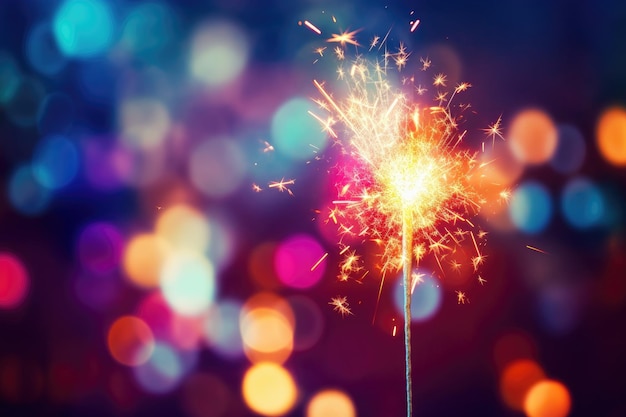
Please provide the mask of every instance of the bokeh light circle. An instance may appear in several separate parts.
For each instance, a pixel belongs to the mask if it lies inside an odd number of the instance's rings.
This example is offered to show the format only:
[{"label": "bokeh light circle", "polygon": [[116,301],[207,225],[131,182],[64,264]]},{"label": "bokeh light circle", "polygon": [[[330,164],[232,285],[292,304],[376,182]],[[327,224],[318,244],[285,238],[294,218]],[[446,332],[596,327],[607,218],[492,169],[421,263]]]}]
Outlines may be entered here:
[{"label": "bokeh light circle", "polygon": [[[416,271],[422,281],[417,283],[414,289],[411,299],[411,320],[417,322],[426,321],[433,317],[440,309],[442,300],[442,290],[437,279],[429,275]],[[404,310],[404,285],[401,276],[397,281],[393,294],[394,298],[394,304],[398,313],[403,314]]]},{"label": "bokeh light circle", "polygon": [[0,51],[0,104],[4,104],[11,100],[20,82],[21,76],[20,71],[14,58],[4,51]]},{"label": "bokeh light circle", "polygon": [[154,351],[154,337],[151,330],[143,320],[134,316],[122,316],[115,321],[109,329],[107,339],[109,351],[114,359],[120,363],[129,366],[137,366],[147,362]]},{"label": "bokeh light circle", "polygon": [[233,300],[222,300],[212,306],[204,322],[204,330],[208,345],[214,352],[223,357],[231,359],[237,358],[243,355],[243,343],[239,327],[239,321],[242,305],[240,302]]},{"label": "bokeh light circle", "polygon": [[356,417],[356,410],[352,399],[345,393],[339,390],[331,389],[330,389],[317,392],[309,402],[306,409],[306,417]]},{"label": "bokeh light circle", "polygon": [[275,242],[264,242],[254,248],[251,252],[248,261],[248,272],[259,288],[268,290],[282,286],[277,276],[274,265],[274,258],[276,253],[277,245]]},{"label": "bokeh light circle", "polygon": [[626,165],[626,108],[615,106],[607,109],[602,113],[597,123],[596,130],[596,139],[597,145],[602,156],[610,163],[614,165],[621,166]]},{"label": "bokeh light circle", "polygon": [[123,297],[123,283],[115,273],[107,274],[94,274],[86,271],[82,271],[74,278],[74,291],[79,301],[92,310],[101,312],[110,311]]},{"label": "bokeh light circle", "polygon": [[163,211],[156,223],[155,229],[156,235],[166,240],[174,249],[184,249],[204,253],[209,245],[210,232],[209,225],[204,215],[194,208],[183,204],[179,204],[170,207]]},{"label": "bokeh light circle", "polygon": [[[175,39],[177,26],[174,11],[165,3],[151,1],[141,3],[135,6],[127,15],[123,27],[120,44],[130,53],[136,58],[149,62],[153,62],[167,58],[168,47],[173,43]],[[150,36],[146,36],[149,32]]]},{"label": "bokeh light circle", "polygon": [[123,237],[120,231],[116,227],[111,224],[103,222],[96,222],[89,225],[82,230],[78,239],[78,257],[84,269],[92,273],[102,275],[107,274],[117,269],[121,260],[123,249]]},{"label": "bokeh light circle", "polygon": [[297,295],[286,298],[293,312],[295,318],[294,337],[294,350],[302,351],[311,348],[320,340],[325,326],[323,314],[317,304],[308,297],[301,295]]},{"label": "bokeh light circle", "polygon": [[170,244],[163,238],[154,234],[139,234],[130,239],[125,248],[123,259],[123,265],[126,276],[134,284],[141,288],[153,288],[159,285],[161,270],[170,250]]},{"label": "bokeh light circle", "polygon": [[568,389],[562,383],[552,380],[543,380],[532,386],[527,395],[524,402],[524,411],[528,417],[567,417],[571,408],[571,398]]},{"label": "bokeh light circle", "polygon": [[0,253],[0,309],[13,309],[19,307],[25,299],[29,290],[30,284],[30,280],[25,268],[20,260],[14,255],[7,253]]},{"label": "bokeh light circle", "polygon": [[527,394],[534,384],[542,380],[545,376],[543,369],[534,361],[530,359],[518,359],[506,365],[500,377],[500,393],[504,402],[513,410],[522,411],[524,406],[524,401]]},{"label": "bokeh light circle", "polygon": [[249,47],[248,41],[242,30],[233,24],[225,21],[216,21],[203,24],[195,32],[191,41],[189,66],[192,76],[204,84],[211,87],[222,86],[237,78],[244,69],[248,59]]},{"label": "bokeh light circle", "polygon": [[274,141],[273,143],[277,151],[295,160],[304,160],[312,157],[325,148],[327,141],[327,136],[323,131],[318,121],[313,118],[309,113],[317,111],[310,99],[299,97],[295,97],[285,102],[277,109],[272,118],[271,125],[271,133]]},{"label": "bokeh light circle", "polygon": [[259,414],[270,417],[283,415],[290,411],[295,404],[297,397],[297,388],[294,380],[290,373],[280,365],[267,362],[261,362],[250,367],[246,372],[243,379],[242,388],[243,397],[245,402],[250,409]]},{"label": "bokeh light circle", "polygon": [[548,161],[554,153],[557,147],[558,136],[556,128],[551,118],[544,111],[536,109],[527,109],[517,114],[512,121],[507,137],[507,141],[513,153],[519,161],[529,164],[540,164]]},{"label": "bokeh light circle", "polygon": [[564,335],[572,331],[579,323],[584,304],[588,295],[578,287],[574,285],[554,284],[554,283],[543,287],[538,295],[536,302],[536,310],[539,321],[542,327],[553,335]]},{"label": "bokeh light circle", "polygon": [[512,194],[509,204],[509,215],[511,220],[518,229],[528,234],[536,234],[544,230],[551,218],[553,210],[553,205],[551,197],[547,189],[542,185],[533,181],[527,181],[519,186]]},{"label": "bokeh light circle", "polygon": [[130,147],[142,149],[149,149],[154,148],[162,144],[166,138],[170,129],[171,123],[169,111],[161,101],[149,98],[131,98],[122,101],[119,107],[119,120],[121,132],[121,137],[124,143]]},{"label": "bokeh light circle", "polygon": [[282,282],[289,287],[301,289],[309,288],[318,283],[324,274],[326,267],[326,260],[322,260],[322,262],[313,269],[316,263],[321,259],[325,252],[321,245],[313,238],[307,235],[299,234],[291,237],[282,242],[276,251],[274,259],[274,263],[277,275]]},{"label": "bokeh light circle", "polygon": [[153,351],[148,361],[134,368],[134,375],[137,382],[144,391],[155,394],[163,394],[171,391],[177,387],[188,370],[181,353],[168,344],[161,342],[156,342]]},{"label": "bokeh light circle", "polygon": [[174,343],[174,338],[172,335],[172,323],[176,314],[169,306],[161,291],[155,290],[145,296],[139,303],[136,308],[136,315],[147,323],[151,329],[156,339],[162,342]]},{"label": "bokeh light circle", "polygon": [[21,127],[29,127],[35,124],[40,106],[45,96],[45,90],[42,84],[35,78],[25,77],[20,79],[10,99],[6,104],[7,115],[12,122]]},{"label": "bokeh light circle", "polygon": [[244,154],[238,145],[231,139],[223,138],[217,138],[204,141],[197,146],[192,152],[189,163],[189,176],[192,183],[197,189],[209,197],[220,198],[228,196],[238,188],[244,178],[246,171],[246,162]]},{"label": "bokeh light circle", "polygon": [[79,152],[74,142],[63,136],[53,135],[42,139],[38,144],[33,156],[32,169],[36,178],[41,185],[49,189],[54,190],[62,188],[68,185],[77,175],[79,168]]},{"label": "bokeh light circle", "polygon": [[580,177],[570,180],[563,190],[561,197],[561,209],[564,216],[570,225],[578,229],[585,229],[599,225],[605,214],[605,201],[603,195],[598,186],[588,179]]},{"label": "bokeh light circle", "polygon": [[52,28],[49,23],[45,22],[36,25],[31,28],[27,36],[25,44],[25,51],[26,57],[33,68],[42,74],[49,76],[55,75],[62,70],[66,63],[66,61],[56,42]]},{"label": "bokeh light circle", "polygon": [[[287,351],[282,357],[286,360],[293,347],[293,329],[289,320],[279,311],[275,309],[263,307],[259,307],[245,312],[241,318],[240,325],[242,339],[247,349],[263,354],[271,354],[283,351]],[[255,360],[255,355],[249,355],[254,362]]]},{"label": "bokeh light circle", "polygon": [[51,193],[49,189],[41,185],[36,178],[30,165],[24,165],[16,169],[10,177],[8,187],[8,195],[11,205],[19,212],[23,214],[33,216],[41,214],[47,208],[51,198]]},{"label": "bokeh light circle", "polygon": [[162,272],[160,282],[161,289],[168,304],[173,310],[182,315],[192,316],[204,313],[213,301],[215,294],[215,279],[213,266],[206,258],[196,252],[188,251],[177,251],[167,256]]},{"label": "bokeh light circle", "polygon": [[235,230],[236,225],[232,218],[232,214],[221,210],[212,210],[207,213],[209,228],[211,232],[211,238],[209,242],[207,253],[209,258],[213,263],[216,269],[220,270],[227,266],[233,258],[237,244],[236,240],[238,236]]},{"label": "bokeh light circle", "polygon": [[99,58],[101,59],[93,59],[82,63],[78,69],[77,80],[83,99],[88,103],[93,103],[99,105],[107,105],[113,102],[117,95],[118,88],[117,87],[120,75],[112,62],[107,59]]},{"label": "bokeh light circle", "polygon": [[57,10],[53,22],[53,31],[59,49],[67,56],[81,58],[87,58],[104,52],[112,43],[114,35],[114,17],[110,8],[109,2],[98,0],[66,0]]},{"label": "bokeh light circle", "polygon": [[565,174],[570,174],[575,172],[580,169],[585,159],[586,149],[585,140],[579,129],[574,126],[565,124],[558,127],[558,144],[555,152],[550,161],[550,165],[558,172]]}]

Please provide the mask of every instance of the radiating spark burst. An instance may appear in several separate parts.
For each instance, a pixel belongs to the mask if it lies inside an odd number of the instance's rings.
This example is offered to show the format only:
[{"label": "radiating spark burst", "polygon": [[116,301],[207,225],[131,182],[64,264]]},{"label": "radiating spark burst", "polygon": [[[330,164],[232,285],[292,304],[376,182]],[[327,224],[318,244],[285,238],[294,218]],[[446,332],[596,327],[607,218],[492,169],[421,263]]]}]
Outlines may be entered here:
[{"label": "radiating spark burst", "polygon": [[491,124],[487,128],[483,130],[487,136],[487,137],[491,137],[492,141],[492,146],[496,145],[495,144],[495,138],[498,137],[503,140],[504,140],[504,138],[502,134],[501,127],[502,117],[500,116],[495,123]]},{"label": "radiating spark burst", "polygon": [[380,38],[379,36],[374,36],[371,41],[370,43],[370,47],[369,49],[370,51],[379,44]]},{"label": "radiating spark burst", "polygon": [[433,80],[433,85],[438,86],[446,86],[447,78],[446,74],[440,73],[436,75],[435,76]]},{"label": "radiating spark burst", "polygon": [[269,183],[268,187],[270,188],[274,188],[278,189],[278,191],[282,192],[286,191],[289,195],[293,196],[293,191],[292,193],[291,189],[287,186],[295,184],[295,179],[286,180],[283,178],[279,181],[273,181]]},{"label": "radiating spark burst", "polygon": [[[415,96],[415,76],[405,77],[404,86],[411,91],[403,91],[392,83],[387,62],[394,62],[397,72],[406,67],[409,54],[401,44],[396,54],[390,53],[385,46],[382,63],[378,60],[370,61],[359,55],[348,66],[344,62],[338,71],[339,77],[346,85],[341,90],[348,93],[338,98],[324,82],[312,81],[322,97],[316,99],[324,116],[313,114],[332,137],[339,152],[336,168],[338,194],[327,220],[337,226],[342,259],[339,264],[339,281],[347,281],[353,275],[362,274],[366,264],[357,251],[359,245],[376,244],[380,250],[376,268],[380,271],[379,300],[386,276],[402,270],[405,291],[404,298],[405,354],[407,393],[407,415],[411,415],[410,316],[411,293],[421,277],[413,273],[415,264],[431,264],[443,274],[459,272],[470,258],[474,273],[478,274],[486,256],[479,251],[484,237],[471,220],[479,211],[485,199],[477,188],[483,181],[482,165],[477,162],[476,154],[461,148],[466,132],[459,129],[459,121],[453,113],[460,107],[452,104],[453,99],[470,87],[470,83],[462,83],[453,88],[451,97],[446,89],[447,77],[439,73],[432,79],[436,88],[435,105],[428,103],[415,103],[410,99]],[[465,293],[457,292],[459,303],[470,302]],[[422,70],[430,67],[430,60],[422,60]],[[427,90],[420,86],[416,90],[421,95]],[[346,243],[356,241],[353,249]]]},{"label": "radiating spark burst", "polygon": [[342,46],[349,44],[356,46],[360,46],[358,42],[356,41],[355,36],[361,29],[357,29],[357,30],[349,32],[348,31],[344,31],[338,34],[331,34],[331,38],[327,39],[327,42],[331,42],[338,43]]},{"label": "radiating spark burst", "polygon": [[334,307],[332,309],[340,314],[344,317],[347,315],[353,315],[346,297],[337,296],[332,298],[328,304]]},{"label": "radiating spark burst", "polygon": [[317,47],[319,48],[315,48],[314,51],[315,54],[319,54],[321,58],[322,57],[324,56],[324,51],[328,48],[326,47]]},{"label": "radiating spark burst", "polygon": [[333,50],[337,59],[341,61],[345,59],[345,53],[343,49],[341,47],[337,46]]},{"label": "radiating spark burst", "polygon": [[420,58],[420,62],[422,65],[421,71],[426,71],[431,65],[432,64],[430,59],[427,57],[425,58]]},{"label": "radiating spark burst", "polygon": [[[411,103],[407,94],[395,89],[383,71],[378,70],[378,64],[358,57],[345,75],[349,93],[345,99],[337,100],[332,97],[327,87],[318,81],[313,81],[323,98],[315,100],[323,105],[322,111],[330,109],[328,117],[315,116],[341,147],[346,161],[340,168],[339,194],[329,217],[338,227],[340,237],[360,235],[355,230],[365,230],[364,239],[375,242],[382,247],[379,266],[383,276],[402,269],[401,243],[403,222],[405,217],[411,222],[415,244],[411,250],[421,255],[416,260],[431,254],[439,264],[444,253],[453,258],[453,249],[462,244],[473,224],[468,219],[478,213],[482,200],[471,179],[481,174],[474,154],[459,147],[466,132],[459,132],[449,102],[444,106]],[[472,234],[474,256],[473,265],[476,271],[486,258],[479,250],[479,242],[486,236],[477,232]],[[445,233],[441,225],[463,223],[454,235]],[[460,94],[470,87],[470,83],[461,83],[453,91]],[[443,87],[446,77],[439,73],[433,82]],[[338,121],[344,128],[343,133],[335,126]],[[344,272],[350,272],[350,268],[344,268]],[[434,99],[440,98],[441,91]]]},{"label": "radiating spark burst", "polygon": [[456,291],[457,299],[457,303],[460,304],[465,304],[466,302],[469,303],[469,300],[464,292],[458,291]]}]

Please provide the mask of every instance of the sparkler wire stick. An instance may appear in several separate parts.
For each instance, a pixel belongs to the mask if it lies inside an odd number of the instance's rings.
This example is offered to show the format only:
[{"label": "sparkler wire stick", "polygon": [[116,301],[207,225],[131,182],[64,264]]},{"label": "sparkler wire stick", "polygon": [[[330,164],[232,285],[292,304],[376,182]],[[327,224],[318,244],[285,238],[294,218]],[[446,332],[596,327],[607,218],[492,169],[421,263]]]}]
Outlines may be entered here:
[{"label": "sparkler wire stick", "polygon": [[411,320],[412,266],[412,239],[413,231],[411,213],[409,209],[404,209],[403,216],[402,246],[404,293],[404,333],[405,355],[406,396],[407,406],[407,417],[412,417],[412,377],[411,354]]}]

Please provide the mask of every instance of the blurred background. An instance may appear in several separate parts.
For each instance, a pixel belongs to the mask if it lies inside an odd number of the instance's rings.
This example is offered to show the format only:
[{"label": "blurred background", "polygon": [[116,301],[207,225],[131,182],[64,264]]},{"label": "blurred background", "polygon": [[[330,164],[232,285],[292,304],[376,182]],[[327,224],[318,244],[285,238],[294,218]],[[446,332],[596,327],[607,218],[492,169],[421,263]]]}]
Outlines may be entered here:
[{"label": "blurred background", "polygon": [[[390,51],[403,43],[411,54],[403,72],[431,86],[433,73],[421,71],[424,59],[453,86],[465,81],[473,85],[462,98],[472,106],[466,145],[480,151],[505,198],[488,206],[475,221],[487,233],[481,283],[468,273],[443,280],[424,268],[425,282],[414,293],[413,354],[415,416],[626,416],[626,260],[624,188],[626,181],[626,4],[616,1],[486,1],[475,7],[463,1],[255,1],[3,0],[0,9],[0,415],[229,417],[249,415],[327,417],[403,416],[405,406],[400,279],[388,279],[377,302],[380,279],[374,268],[361,282],[339,282],[337,234],[327,220],[334,191],[330,164],[321,157],[330,141],[307,111],[315,111],[313,79],[336,80],[336,47],[341,46],[348,60],[367,52],[374,36],[385,37]],[[325,42],[334,34],[356,30],[359,47]],[[345,296],[352,314],[339,315],[329,303]],[[506,141],[485,131],[499,125]],[[458,290],[468,298],[459,304]]]}]

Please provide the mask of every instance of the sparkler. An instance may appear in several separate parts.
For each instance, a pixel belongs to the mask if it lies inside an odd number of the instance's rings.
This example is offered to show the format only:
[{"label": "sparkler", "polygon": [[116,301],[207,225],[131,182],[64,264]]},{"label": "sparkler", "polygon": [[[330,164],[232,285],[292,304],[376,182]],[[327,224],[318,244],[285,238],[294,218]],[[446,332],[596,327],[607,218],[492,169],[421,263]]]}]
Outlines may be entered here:
[{"label": "sparkler", "polygon": [[[345,81],[348,93],[338,100],[325,83],[314,80],[314,84],[321,96],[316,102],[325,115],[312,114],[340,148],[343,160],[336,165],[339,172],[338,197],[329,217],[338,227],[344,260],[340,264],[339,280],[347,280],[351,274],[361,273],[364,268],[361,258],[343,242],[344,236],[361,236],[366,241],[373,241],[381,248],[379,266],[382,277],[379,298],[386,275],[401,270],[404,288],[404,329],[407,415],[412,417],[411,338],[411,296],[417,281],[412,269],[427,258],[434,259],[442,275],[446,264],[457,270],[463,265],[455,259],[455,254],[466,251],[460,244],[471,236],[472,266],[476,273],[485,257],[479,250],[486,232],[474,232],[475,227],[470,218],[476,214],[484,202],[476,188],[482,166],[478,164],[474,154],[462,149],[460,145],[466,133],[458,128],[459,120],[453,116],[452,98],[471,86],[466,83],[456,85],[449,100],[443,89],[448,81],[444,74],[436,74],[432,83],[436,92],[434,105],[413,103],[408,92],[395,87],[392,82],[391,71],[398,72],[406,65],[409,54],[401,44],[396,54],[386,52],[381,60],[369,61],[359,56],[347,66],[343,61],[338,71],[339,79]],[[333,35],[329,42],[358,45],[354,37],[356,31]],[[421,95],[426,90],[422,87],[416,88],[412,77],[403,81]],[[499,136],[500,119],[486,133]],[[458,303],[468,302],[464,292],[456,291]],[[336,298],[331,303],[337,310],[346,299]],[[427,58],[421,60],[423,71],[432,64]],[[345,57],[342,53],[337,55],[342,62]],[[479,283],[486,281],[477,275]],[[339,121],[344,129],[335,126]]]}]

